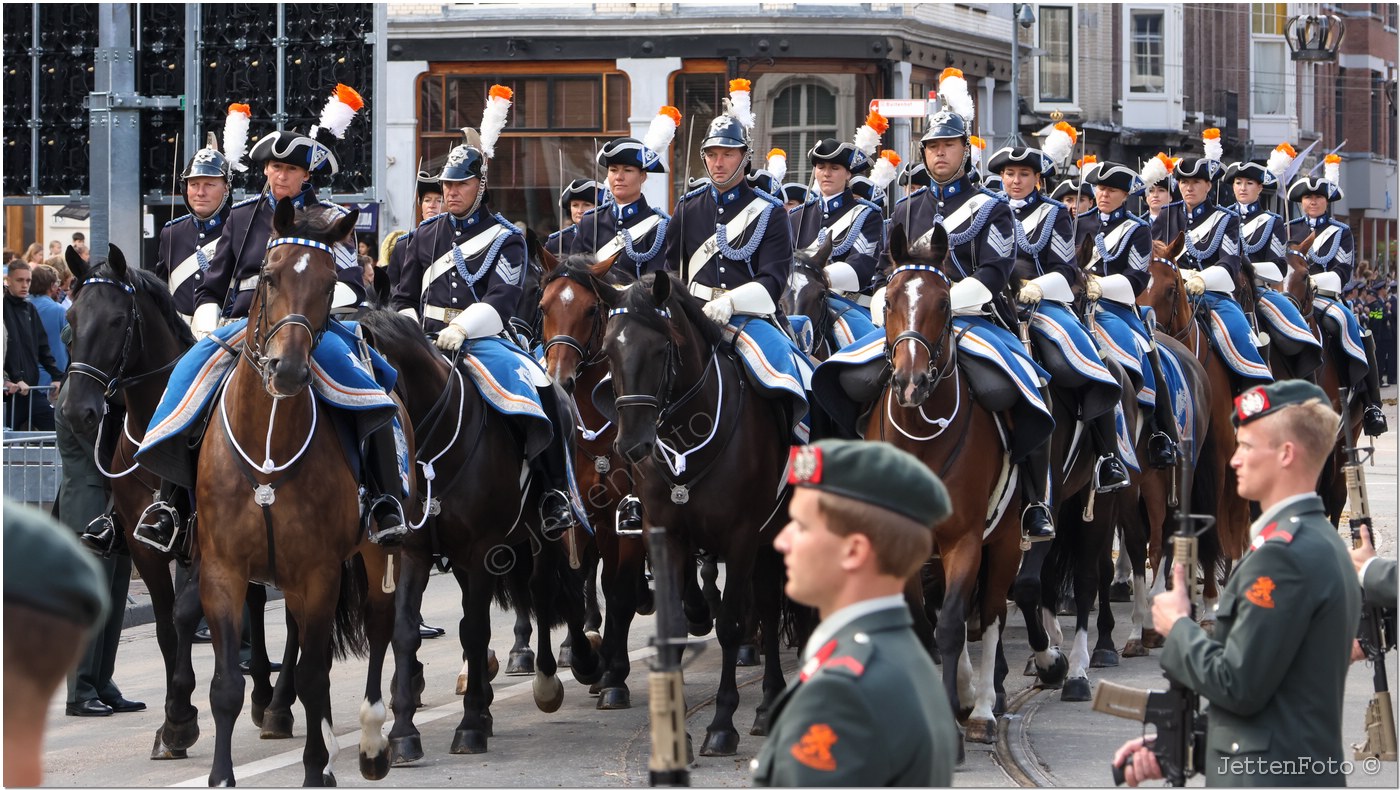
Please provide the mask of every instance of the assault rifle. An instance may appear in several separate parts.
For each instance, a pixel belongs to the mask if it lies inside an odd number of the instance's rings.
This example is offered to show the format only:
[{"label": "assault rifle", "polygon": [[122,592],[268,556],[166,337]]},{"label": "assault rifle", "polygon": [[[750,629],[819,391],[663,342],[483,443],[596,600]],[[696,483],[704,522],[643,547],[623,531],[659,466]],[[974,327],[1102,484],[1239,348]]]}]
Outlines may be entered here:
[{"label": "assault rifle", "polygon": [[[1154,725],[1156,738],[1147,744],[1156,758],[1165,778],[1170,786],[1183,787],[1189,777],[1204,772],[1207,715],[1199,712],[1199,697],[1196,692],[1168,676],[1169,688],[1165,691],[1147,691],[1100,680],[1095,692],[1092,705],[1095,711]],[[1173,538],[1173,564],[1181,564],[1186,570],[1186,590],[1188,597],[1193,600],[1199,536],[1214,524],[1214,517],[1190,513],[1192,474],[1192,451],[1190,440],[1184,439],[1178,469],[1181,493],[1176,515],[1177,533]],[[1115,785],[1121,786],[1125,780],[1123,768],[1111,766]],[[1193,527],[1198,522],[1202,525],[1198,531]]]},{"label": "assault rifle", "polygon": [[[1359,760],[1371,758],[1394,762],[1397,758],[1396,728],[1386,672],[1385,654],[1395,646],[1396,608],[1378,605],[1363,598],[1357,638],[1368,662],[1372,665],[1374,694],[1365,713],[1366,742],[1362,744],[1353,744],[1354,757]],[[1355,447],[1350,432],[1344,424],[1342,429],[1345,460],[1342,467],[1347,489],[1350,514],[1349,524],[1354,548],[1361,548],[1363,528],[1375,546],[1363,465],[1373,449]]]},{"label": "assault rifle", "polygon": [[652,565],[655,570],[656,633],[653,639],[656,654],[649,677],[650,695],[650,722],[652,750],[649,762],[650,785],[656,787],[686,787],[690,784],[682,660],[682,651],[686,643],[684,632],[680,630],[679,594],[674,588],[674,571],[668,560],[667,538],[665,528],[652,525],[648,538],[648,549]]}]

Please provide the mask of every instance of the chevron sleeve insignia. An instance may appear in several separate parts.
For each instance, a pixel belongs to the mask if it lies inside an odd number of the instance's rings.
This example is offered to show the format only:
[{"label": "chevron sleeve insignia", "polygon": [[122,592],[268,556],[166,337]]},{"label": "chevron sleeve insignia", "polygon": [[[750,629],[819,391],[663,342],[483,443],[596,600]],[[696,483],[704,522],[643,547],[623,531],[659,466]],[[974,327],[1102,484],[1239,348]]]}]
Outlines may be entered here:
[{"label": "chevron sleeve insignia", "polygon": [[997,257],[1004,258],[1008,258],[1012,256],[1014,242],[1014,238],[1003,235],[994,225],[988,228],[986,238],[987,243]]}]

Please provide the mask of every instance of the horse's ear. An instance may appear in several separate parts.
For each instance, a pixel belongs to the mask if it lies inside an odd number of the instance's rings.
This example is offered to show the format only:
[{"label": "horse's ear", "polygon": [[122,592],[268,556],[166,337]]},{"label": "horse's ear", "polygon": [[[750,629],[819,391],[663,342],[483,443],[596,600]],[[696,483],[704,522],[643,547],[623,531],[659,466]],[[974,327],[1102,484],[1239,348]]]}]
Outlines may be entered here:
[{"label": "horse's ear", "polygon": [[548,250],[540,241],[538,234],[531,228],[526,228],[527,247],[532,257],[538,260],[544,272],[548,274],[552,273],[559,266],[559,259]]},{"label": "horse's ear", "polygon": [[1167,247],[1168,256],[1173,260],[1177,260],[1184,249],[1185,233],[1178,232]]},{"label": "horse's ear", "polygon": [[73,246],[69,245],[66,249],[65,254],[65,260],[69,269],[73,274],[76,280],[80,282],[87,277],[91,270],[91,264],[87,261],[77,252]]},{"label": "horse's ear", "polygon": [[1290,250],[1297,253],[1304,254],[1311,248],[1316,235],[1316,231],[1311,231],[1309,235],[1296,244],[1289,245]]},{"label": "horse's ear", "polygon": [[882,262],[882,273],[887,277],[900,263],[908,258],[908,243],[906,233],[903,225],[895,225],[890,234],[888,248]]},{"label": "horse's ear", "polygon": [[663,271],[658,271],[654,278],[652,288],[652,295],[654,303],[657,307],[664,306],[670,297],[672,287],[671,276],[667,273]]},{"label": "horse's ear", "polygon": [[615,263],[622,253],[620,249],[617,253],[606,259],[588,267],[590,274],[595,277],[601,278],[608,275]]},{"label": "horse's ear", "polygon": [[1096,243],[1094,236],[1086,234],[1078,246],[1076,253],[1077,261],[1081,269],[1087,269],[1092,261]]},{"label": "horse's ear", "polygon": [[273,228],[278,236],[289,236],[293,233],[296,208],[291,199],[284,197],[277,202],[273,217]]},{"label": "horse's ear", "polygon": [[829,235],[822,239],[821,243],[816,250],[809,254],[801,251],[796,255],[813,268],[819,270],[823,269],[829,261],[833,245]]},{"label": "horse's ear", "polygon": [[128,265],[124,255],[120,249],[114,244],[109,244],[107,262],[109,267],[118,280],[126,280]]},{"label": "horse's ear", "polygon": [[942,266],[947,257],[949,248],[948,237],[943,224],[935,224],[931,235],[928,251],[932,261],[936,265]]},{"label": "horse's ear", "polygon": [[[357,246],[353,243],[353,236],[359,212],[358,209],[352,209],[333,226],[333,237],[337,239],[345,239],[352,241],[351,247]],[[279,212],[281,207],[279,202]]]},{"label": "horse's ear", "polygon": [[617,306],[621,301],[624,290],[605,283],[598,283],[596,288],[594,289],[602,303],[610,309]]}]

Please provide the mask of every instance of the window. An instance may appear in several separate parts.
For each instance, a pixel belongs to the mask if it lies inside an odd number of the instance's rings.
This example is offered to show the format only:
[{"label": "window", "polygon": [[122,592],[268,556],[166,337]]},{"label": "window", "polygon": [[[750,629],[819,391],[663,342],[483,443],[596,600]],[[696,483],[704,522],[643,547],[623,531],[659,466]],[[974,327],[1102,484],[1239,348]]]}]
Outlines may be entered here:
[{"label": "window", "polygon": [[1037,74],[1038,98],[1041,103],[1069,103],[1073,101],[1074,70],[1073,57],[1073,8],[1065,6],[1041,6],[1038,10],[1038,45],[1042,53],[1037,59]]},{"label": "window", "polygon": [[1284,35],[1288,17],[1286,3],[1253,3],[1251,7],[1251,33],[1258,35]]},{"label": "window", "polygon": [[788,152],[789,173],[786,180],[807,183],[810,179],[812,170],[807,154],[821,138],[837,136],[836,94],[826,87],[812,83],[797,83],[785,87],[777,94],[772,103],[770,127],[773,145]]},{"label": "window", "polygon": [[1252,112],[1256,115],[1287,115],[1287,73],[1292,67],[1285,43],[1281,40],[1257,40],[1253,41],[1253,105]]},{"label": "window", "polygon": [[1133,11],[1131,15],[1131,32],[1130,89],[1131,93],[1148,93],[1159,94],[1164,92],[1163,33],[1164,14],[1159,11]]},{"label": "window", "polygon": [[419,92],[419,155],[423,168],[438,171],[450,150],[461,142],[461,127],[478,128],[490,85],[501,84],[514,90],[509,117],[489,167],[488,181],[493,208],[512,221],[523,221],[543,236],[562,226],[558,198],[561,188],[576,178],[603,178],[595,162],[596,148],[611,138],[629,135],[630,88],[626,75],[614,73],[482,74],[434,73],[421,78]]}]

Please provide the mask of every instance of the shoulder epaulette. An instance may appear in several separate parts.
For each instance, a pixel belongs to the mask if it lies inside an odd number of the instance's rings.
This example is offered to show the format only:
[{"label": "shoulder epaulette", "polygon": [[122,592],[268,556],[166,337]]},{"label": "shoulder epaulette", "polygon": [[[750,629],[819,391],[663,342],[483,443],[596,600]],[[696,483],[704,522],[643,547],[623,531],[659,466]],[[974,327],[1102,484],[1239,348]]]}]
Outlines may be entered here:
[{"label": "shoulder epaulette", "polygon": [[766,200],[772,204],[781,207],[785,206],[784,202],[775,196],[763,190],[756,189],[752,190],[754,194]]},{"label": "shoulder epaulette", "polygon": [[705,184],[683,195],[680,199],[681,202],[697,196],[705,192],[710,188],[710,184]]},{"label": "shoulder epaulette", "polygon": [[256,202],[262,198],[262,195],[254,195],[236,203],[231,208],[238,208]]},{"label": "shoulder epaulette", "polygon": [[595,214],[599,209],[601,207],[595,206],[586,210],[585,211],[582,216],[585,217]]},{"label": "shoulder epaulette", "polygon": [[839,640],[834,639],[825,644],[801,668],[800,679],[805,681],[819,674],[828,674],[856,678],[861,677],[869,664],[874,651],[873,642],[867,638],[862,640],[863,633],[851,638]]},{"label": "shoulder epaulette", "polygon": [[1050,197],[1042,196],[1042,200],[1046,203],[1059,208],[1060,209],[1067,209],[1067,204],[1064,203],[1056,199]]},{"label": "shoulder epaulette", "polygon": [[186,214],[166,222],[163,227],[167,228],[180,223],[191,219],[193,215],[191,214]]},{"label": "shoulder epaulette", "polygon": [[987,189],[979,184],[975,188],[977,192],[991,197],[1000,202],[1009,204],[1009,196],[1002,192],[997,192]]},{"label": "shoulder epaulette", "polygon": [[879,213],[883,212],[882,207],[871,201],[857,196],[855,200],[858,204],[863,205]]},{"label": "shoulder epaulette", "polygon": [[897,206],[909,200],[918,195],[927,191],[927,187],[920,187],[920,188],[898,199],[895,204]]},{"label": "shoulder epaulette", "polygon": [[508,233],[523,236],[524,232],[513,223],[509,221],[497,212],[492,212],[491,215],[499,224],[506,228]]},{"label": "shoulder epaulette", "polygon": [[1265,544],[1269,542],[1280,542],[1286,545],[1292,542],[1294,535],[1290,532],[1280,529],[1277,522],[1272,522],[1265,527],[1251,543],[1251,550],[1257,550]]},{"label": "shoulder epaulette", "polygon": [[547,241],[552,240],[563,235],[567,229],[562,229],[552,233],[547,236]]},{"label": "shoulder epaulette", "polygon": [[654,214],[664,219],[669,219],[670,215],[661,208],[659,207],[652,206],[651,209]]},{"label": "shoulder epaulette", "polygon": [[421,221],[417,228],[420,229],[425,227],[432,223],[442,219],[449,215],[445,212],[432,216]]},{"label": "shoulder epaulette", "polygon": [[318,198],[318,205],[337,210],[342,216],[349,213],[349,209],[340,204]]}]

